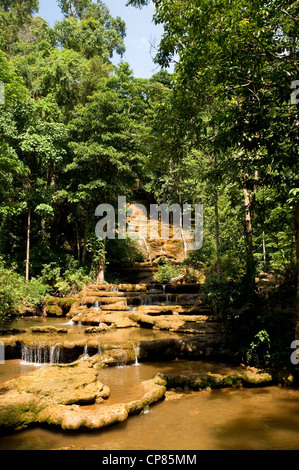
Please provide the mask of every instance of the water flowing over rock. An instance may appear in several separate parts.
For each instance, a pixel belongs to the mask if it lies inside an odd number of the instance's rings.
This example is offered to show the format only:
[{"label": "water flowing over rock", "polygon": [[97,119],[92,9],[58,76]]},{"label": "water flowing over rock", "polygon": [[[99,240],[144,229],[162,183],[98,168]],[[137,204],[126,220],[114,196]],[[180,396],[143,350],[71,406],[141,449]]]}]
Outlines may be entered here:
[{"label": "water flowing over rock", "polygon": [[28,346],[22,343],[21,346],[21,359],[22,363],[29,364],[39,365],[48,364],[58,364],[63,361],[64,357],[63,352],[63,348],[58,344],[51,346],[46,346],[42,344],[37,344]]}]

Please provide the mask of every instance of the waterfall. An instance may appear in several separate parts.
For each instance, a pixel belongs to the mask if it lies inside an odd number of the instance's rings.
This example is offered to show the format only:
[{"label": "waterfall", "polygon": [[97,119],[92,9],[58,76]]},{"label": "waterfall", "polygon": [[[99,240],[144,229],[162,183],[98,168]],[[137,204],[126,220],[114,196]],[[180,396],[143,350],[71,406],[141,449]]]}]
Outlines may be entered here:
[{"label": "waterfall", "polygon": [[98,355],[101,356],[103,355],[103,352],[100,345],[98,347]]},{"label": "waterfall", "polygon": [[86,343],[84,347],[83,355],[83,359],[85,359],[89,358],[88,349],[88,343]]},{"label": "waterfall", "polygon": [[153,305],[153,301],[151,297],[150,296],[146,296],[146,298],[141,301],[141,306],[149,306]]},{"label": "waterfall", "polygon": [[149,248],[148,244],[146,240],[146,239],[143,234],[139,232],[138,235],[138,236],[142,238],[143,241],[145,246],[148,253],[148,255],[150,263],[152,263],[152,259]]},{"label": "waterfall", "polygon": [[132,345],[134,350],[135,360],[135,366],[139,366],[140,365],[138,359],[138,357],[140,353],[140,347],[133,344]]},{"label": "waterfall", "polygon": [[24,364],[37,365],[37,366],[49,364],[59,364],[62,360],[62,350],[61,345],[57,344],[53,346],[33,345],[29,347],[22,343],[21,350],[21,363]]},{"label": "waterfall", "polygon": [[118,293],[119,291],[119,287],[117,286],[112,286],[111,288],[111,292],[113,292]]},{"label": "waterfall", "polygon": [[50,348],[50,364],[58,364],[60,363],[61,355],[62,350],[60,345],[55,345],[51,347]]},{"label": "waterfall", "polygon": [[95,301],[93,309],[94,308],[96,310],[100,310],[100,305],[99,301]]},{"label": "waterfall", "polygon": [[164,285],[162,286],[163,290],[163,293],[165,296],[166,292],[166,285]]}]

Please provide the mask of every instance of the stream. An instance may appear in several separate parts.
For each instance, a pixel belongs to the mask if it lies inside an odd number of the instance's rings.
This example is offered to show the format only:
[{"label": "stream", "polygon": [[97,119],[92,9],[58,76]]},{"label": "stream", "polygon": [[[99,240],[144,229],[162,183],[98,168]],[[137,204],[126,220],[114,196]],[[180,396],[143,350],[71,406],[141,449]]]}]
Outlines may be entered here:
[{"label": "stream", "polygon": [[[175,399],[167,399],[155,405],[139,416],[131,416],[126,422],[95,432],[64,432],[58,429],[37,427],[5,436],[0,438],[0,450],[45,450],[67,448],[94,450],[297,450],[299,443],[299,389],[273,386],[265,388],[231,389],[196,392],[179,392],[182,396]],[[107,368],[100,371],[99,380],[111,389],[109,404],[128,402],[135,399],[140,392],[141,382],[152,379],[158,372],[167,373],[194,374],[204,371],[226,373],[230,371],[230,364],[201,361],[174,360],[167,362],[150,362]],[[135,339],[159,339],[170,336],[166,332],[130,328],[104,334],[105,341],[125,341]],[[44,366],[28,364],[19,359],[13,359],[0,366],[0,384]],[[47,318],[19,319],[11,324],[10,328],[29,328],[33,326],[58,326],[65,323],[65,319]],[[68,325],[69,333],[75,336],[82,334],[79,326]],[[88,409],[102,405],[89,405]]]}]

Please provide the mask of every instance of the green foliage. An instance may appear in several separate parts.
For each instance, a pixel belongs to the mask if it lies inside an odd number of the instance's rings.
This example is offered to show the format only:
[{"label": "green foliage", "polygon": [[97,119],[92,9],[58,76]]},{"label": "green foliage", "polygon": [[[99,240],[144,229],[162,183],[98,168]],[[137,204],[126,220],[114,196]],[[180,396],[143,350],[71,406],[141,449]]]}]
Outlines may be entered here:
[{"label": "green foliage", "polygon": [[257,366],[263,366],[268,365],[271,358],[270,349],[271,344],[270,343],[270,339],[269,335],[266,330],[262,330],[256,334],[247,351],[246,352],[246,357],[247,363]]},{"label": "green foliage", "polygon": [[237,361],[259,367],[271,366],[276,367],[289,362],[289,349],[293,338],[295,326],[293,316],[284,314],[284,309],[288,308],[293,310],[295,302],[295,290],[274,289],[266,294],[248,289],[248,285],[245,277],[241,280],[219,281],[214,278],[210,278],[203,287],[205,295],[205,301],[212,305],[215,315],[223,322],[225,329],[225,345]]},{"label": "green foliage", "polygon": [[66,17],[63,21],[57,22],[54,29],[57,36],[58,43],[66,49],[71,49],[81,53],[89,59],[98,55],[107,59],[112,57],[114,52],[123,55],[125,48],[123,40],[125,36],[125,23],[118,17],[115,19],[110,15],[107,7],[101,2],[93,3],[89,0],[85,0],[80,2],[60,2]]},{"label": "green foliage", "polygon": [[26,283],[23,277],[17,273],[15,267],[7,268],[2,260],[0,258],[0,318],[7,318],[18,313],[22,307],[37,308],[41,306],[50,288],[40,279],[33,279],[28,283]]},{"label": "green foliage", "polygon": [[139,244],[134,240],[128,238],[125,240],[109,240],[107,243],[107,255],[106,259],[108,268],[108,271],[110,266],[120,265],[126,264],[131,265],[138,262],[145,262],[145,256]]},{"label": "green foliage", "polygon": [[62,297],[68,297],[76,294],[83,289],[84,285],[88,284],[90,278],[85,269],[79,266],[78,262],[69,256],[66,261],[66,266],[63,268],[54,262],[47,265],[44,265],[41,274],[41,280],[51,286],[51,295],[58,295]]},{"label": "green foliage", "polygon": [[159,265],[158,270],[155,274],[154,276],[154,280],[159,283],[162,284],[167,284],[172,280],[177,277],[181,274],[181,272],[180,268],[176,265],[169,261],[165,261],[163,264]]}]

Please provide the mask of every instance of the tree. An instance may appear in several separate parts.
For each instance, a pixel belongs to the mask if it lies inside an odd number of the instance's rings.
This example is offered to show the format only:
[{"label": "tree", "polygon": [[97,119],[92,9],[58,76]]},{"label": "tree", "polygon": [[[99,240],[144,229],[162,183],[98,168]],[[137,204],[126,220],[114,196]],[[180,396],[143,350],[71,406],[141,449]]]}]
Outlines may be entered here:
[{"label": "tree", "polygon": [[6,52],[10,52],[12,47],[17,40],[18,42],[18,37],[24,27],[31,23],[32,15],[38,11],[39,1],[37,0],[30,0],[25,2],[21,0],[2,0],[0,4],[0,21],[2,26],[0,34],[0,49]]},{"label": "tree", "polygon": [[85,0],[70,2],[59,2],[66,17],[63,21],[56,23],[55,28],[54,27],[58,42],[64,48],[71,49],[84,54],[88,59],[97,55],[107,59],[111,58],[114,52],[122,56],[125,50],[124,43],[124,38],[126,34],[126,30],[125,23],[118,17],[115,19],[111,16],[107,7],[99,0],[95,3]]}]

